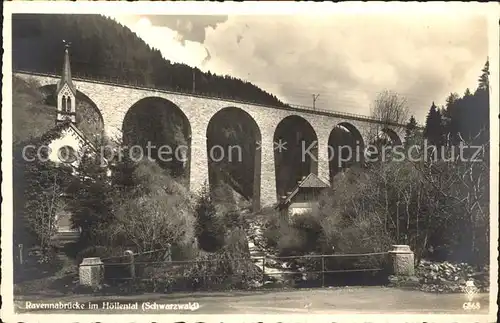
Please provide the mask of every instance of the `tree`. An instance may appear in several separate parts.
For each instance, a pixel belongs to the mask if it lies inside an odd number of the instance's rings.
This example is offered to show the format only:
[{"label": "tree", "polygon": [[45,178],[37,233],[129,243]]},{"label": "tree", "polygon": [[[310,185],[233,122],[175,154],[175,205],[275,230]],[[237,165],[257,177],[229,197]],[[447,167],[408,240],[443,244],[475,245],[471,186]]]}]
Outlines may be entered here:
[{"label": "tree", "polygon": [[396,124],[404,124],[408,120],[409,116],[409,110],[406,98],[394,92],[386,90],[380,93],[379,93],[372,106],[371,116],[375,119],[381,120],[384,125]]},{"label": "tree", "polygon": [[218,216],[216,208],[211,196],[209,186],[205,183],[197,198],[195,209],[196,221],[196,236],[198,240],[198,244],[201,249],[212,252],[220,249],[224,244],[224,230],[222,218]]},{"label": "tree", "polygon": [[478,90],[481,91],[489,91],[489,74],[490,76],[489,67],[489,60],[487,60],[484,67],[483,67],[481,76],[480,76],[478,82],[479,80]]},{"label": "tree", "polygon": [[22,151],[24,144],[14,147],[14,153],[13,178],[15,183],[14,196],[14,239],[15,243],[22,243],[28,246],[39,246],[44,256],[48,255],[49,250],[52,245],[52,240],[57,231],[57,214],[62,210],[64,194],[72,176],[72,171],[71,167],[55,164],[49,161],[44,161],[33,153],[28,153],[23,156]]},{"label": "tree", "polygon": [[[72,181],[67,190],[67,194],[71,198],[68,205],[72,215],[71,219],[73,228],[81,230],[81,234],[79,238],[79,245],[80,249],[91,246],[102,246],[110,244],[108,230],[113,220],[112,207],[113,184],[109,175],[110,168],[106,163],[105,157],[99,153],[104,151],[105,142],[101,142],[97,147],[97,151],[87,150],[82,155],[76,173]],[[107,144],[107,148],[111,147]]]},{"label": "tree", "polygon": [[406,126],[404,143],[406,147],[408,147],[417,143],[418,139],[418,126],[416,120],[412,114],[409,121]]},{"label": "tree", "polygon": [[[469,131],[465,134],[470,138],[477,137],[476,143],[483,144],[489,142],[489,90],[490,92],[489,83],[489,61],[487,60],[481,74],[478,87],[471,100],[469,107],[471,122],[470,121]],[[479,133],[482,134],[478,137],[475,135]]]},{"label": "tree", "polygon": [[[488,179],[489,167],[489,159],[488,146],[485,146],[478,156],[465,155],[463,159],[459,157],[453,147],[443,147],[444,155],[451,157],[446,160],[414,162],[414,166],[421,176],[421,181],[424,185],[424,191],[426,195],[426,201],[434,210],[433,221],[432,225],[436,226],[438,230],[442,227],[441,232],[432,239],[434,245],[448,246],[447,254],[461,261],[465,261],[477,264],[488,264],[489,226],[489,183]],[[471,143],[464,142],[465,147]],[[428,234],[425,241],[430,239]]]},{"label": "tree", "polygon": [[193,240],[195,219],[193,213],[191,198],[186,189],[167,174],[156,163],[148,161],[140,161],[132,173],[133,186],[121,188],[113,195],[113,221],[108,231],[114,243],[119,245],[130,244],[139,252],[166,248],[174,244],[188,244]]},{"label": "tree", "polygon": [[[466,89],[462,98],[455,93],[450,94],[446,101],[446,107],[442,112],[443,126],[443,134],[447,140],[446,144],[451,145],[457,145],[465,140],[469,142],[474,137],[476,141],[473,144],[483,144],[488,142],[489,136],[488,128],[489,126],[489,61],[487,61],[482,71],[476,91],[472,95],[471,89]],[[479,138],[476,134],[480,134]]]},{"label": "tree", "polygon": [[393,91],[385,90],[378,94],[371,108],[371,117],[380,121],[380,123],[372,125],[369,131],[368,137],[368,142],[375,143],[385,142],[385,143],[389,142],[389,138],[381,138],[380,134],[383,129],[394,125],[401,125],[406,123],[409,118],[409,110],[406,98]]},{"label": "tree", "polygon": [[442,124],[443,126],[442,118],[441,114],[439,110],[433,102],[427,116],[426,121],[424,132],[424,136],[428,141],[431,145],[434,145],[439,148],[443,145],[443,131]]},{"label": "tree", "polygon": [[[458,143],[458,134],[460,131],[460,116],[461,112],[460,105],[461,99],[457,93],[451,93],[446,100],[446,104],[442,112],[442,118],[446,121],[443,124],[443,133],[448,140],[444,143],[450,145]],[[467,90],[463,96],[467,96],[468,91]]]}]

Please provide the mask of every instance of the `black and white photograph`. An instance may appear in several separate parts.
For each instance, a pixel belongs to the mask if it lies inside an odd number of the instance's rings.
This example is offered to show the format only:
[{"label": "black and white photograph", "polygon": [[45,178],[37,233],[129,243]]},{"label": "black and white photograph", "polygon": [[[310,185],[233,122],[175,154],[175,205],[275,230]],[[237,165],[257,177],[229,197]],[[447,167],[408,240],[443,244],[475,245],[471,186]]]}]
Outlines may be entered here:
[{"label": "black and white photograph", "polygon": [[104,322],[125,319],[150,322],[149,316],[187,321],[247,322],[299,320],[362,321],[493,322],[497,314],[498,272],[499,24],[498,3],[430,3],[188,2],[59,2],[5,4],[2,103],[2,316],[6,321],[65,320],[51,314],[70,314],[72,321],[90,320]]}]

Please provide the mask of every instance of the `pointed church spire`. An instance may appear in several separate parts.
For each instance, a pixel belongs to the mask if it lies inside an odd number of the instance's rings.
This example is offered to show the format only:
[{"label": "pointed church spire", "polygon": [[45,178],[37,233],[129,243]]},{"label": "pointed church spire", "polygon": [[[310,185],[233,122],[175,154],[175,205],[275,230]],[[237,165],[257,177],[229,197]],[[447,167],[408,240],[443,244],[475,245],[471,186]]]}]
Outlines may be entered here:
[{"label": "pointed church spire", "polygon": [[63,68],[62,72],[61,77],[57,85],[56,93],[57,99],[57,116],[56,123],[66,121],[64,120],[69,120],[73,123],[77,122],[76,121],[76,107],[75,103],[77,91],[75,86],[72,81],[69,55],[69,51],[70,43],[63,40],[65,44],[65,48]]},{"label": "pointed church spire", "polygon": [[64,40],[63,41],[64,45],[65,43],[65,48],[64,59],[63,68],[61,76],[61,80],[59,81],[58,88],[58,92],[64,85],[66,83],[75,96],[76,94],[76,88],[73,83],[72,81],[71,72],[71,67],[69,55],[69,49],[71,45],[71,43]]}]

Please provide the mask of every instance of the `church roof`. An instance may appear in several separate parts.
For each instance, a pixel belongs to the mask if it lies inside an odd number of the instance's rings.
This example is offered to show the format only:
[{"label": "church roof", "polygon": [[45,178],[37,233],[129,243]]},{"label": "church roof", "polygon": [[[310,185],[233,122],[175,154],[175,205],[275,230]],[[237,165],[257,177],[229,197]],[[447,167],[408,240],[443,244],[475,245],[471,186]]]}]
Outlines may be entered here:
[{"label": "church roof", "polygon": [[89,141],[82,131],[77,128],[75,124],[74,124],[68,120],[67,121],[59,123],[39,137],[35,138],[32,138],[25,140],[24,144],[47,145],[54,140],[60,137],[64,130],[68,129],[77,135],[83,144],[89,147],[97,153],[97,148]]},{"label": "church roof", "polygon": [[280,202],[279,205],[284,205],[290,203],[291,199],[298,193],[301,188],[317,188],[322,189],[330,187],[330,185],[319,178],[316,174],[312,173],[309,174],[309,175],[302,180],[298,182],[298,183],[295,187],[285,198],[285,199]]},{"label": "church roof", "polygon": [[65,49],[65,51],[63,67],[61,78],[57,85],[57,92],[59,92],[66,83],[70,89],[76,97],[76,88],[73,82],[72,83],[71,71],[69,53],[69,46],[67,45]]}]

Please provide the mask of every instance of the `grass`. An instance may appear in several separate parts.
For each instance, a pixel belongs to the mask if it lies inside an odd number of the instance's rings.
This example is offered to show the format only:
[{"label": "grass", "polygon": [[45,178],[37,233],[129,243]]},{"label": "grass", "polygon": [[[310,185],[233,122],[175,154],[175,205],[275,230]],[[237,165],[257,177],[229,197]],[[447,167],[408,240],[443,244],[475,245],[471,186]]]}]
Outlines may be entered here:
[{"label": "grass", "polygon": [[44,95],[40,92],[38,83],[32,82],[27,82],[17,77],[13,77],[12,83],[13,87],[12,108],[13,116],[13,139],[14,143],[24,141],[31,138],[39,137],[55,126],[56,114],[56,109],[55,107],[44,104]]}]

